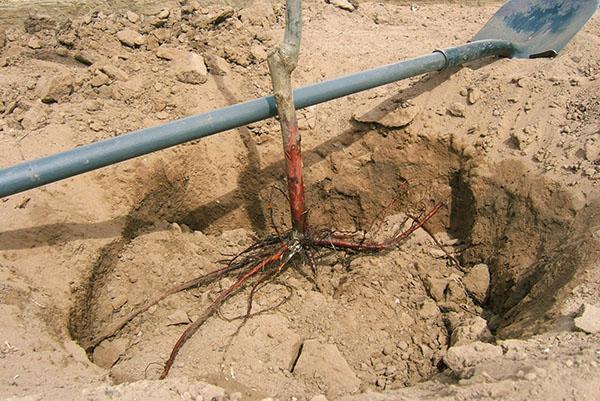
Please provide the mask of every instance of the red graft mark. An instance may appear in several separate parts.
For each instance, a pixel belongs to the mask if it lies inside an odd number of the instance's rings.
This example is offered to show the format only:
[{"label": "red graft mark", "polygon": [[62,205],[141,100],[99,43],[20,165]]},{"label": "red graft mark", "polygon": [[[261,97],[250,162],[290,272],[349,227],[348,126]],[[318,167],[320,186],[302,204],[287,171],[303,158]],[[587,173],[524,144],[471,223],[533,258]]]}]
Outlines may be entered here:
[{"label": "red graft mark", "polygon": [[289,126],[289,136],[287,146],[285,150],[286,166],[286,171],[288,182],[289,201],[293,227],[296,230],[302,233],[306,232],[305,202],[303,181],[302,172],[302,164],[300,140],[297,123]]}]

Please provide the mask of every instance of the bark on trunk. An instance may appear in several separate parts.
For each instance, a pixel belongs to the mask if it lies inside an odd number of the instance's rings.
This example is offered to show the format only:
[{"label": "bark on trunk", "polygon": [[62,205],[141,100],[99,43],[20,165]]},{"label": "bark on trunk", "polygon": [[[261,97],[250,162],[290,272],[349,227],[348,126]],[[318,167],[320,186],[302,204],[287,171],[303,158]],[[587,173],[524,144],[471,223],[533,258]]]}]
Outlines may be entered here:
[{"label": "bark on trunk", "polygon": [[291,82],[291,74],[296,67],[299,53],[301,30],[301,0],[286,0],[286,25],[284,41],[269,54],[268,61],[282,134],[288,189],[289,202],[293,229],[299,233],[305,233],[307,226],[305,210],[304,190],[302,172],[301,141],[293,98]]}]

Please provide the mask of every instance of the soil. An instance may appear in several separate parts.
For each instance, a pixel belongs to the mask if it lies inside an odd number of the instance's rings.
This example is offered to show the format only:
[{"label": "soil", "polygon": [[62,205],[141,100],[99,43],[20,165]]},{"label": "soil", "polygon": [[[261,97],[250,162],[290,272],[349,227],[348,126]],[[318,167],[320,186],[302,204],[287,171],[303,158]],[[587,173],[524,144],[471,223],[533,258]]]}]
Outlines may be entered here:
[{"label": "soil", "polygon": [[[238,293],[186,343],[166,381],[156,380],[177,338],[231,279],[173,295],[128,323],[120,332],[96,345],[93,340],[113,322],[165,289],[212,270],[262,236],[288,228],[282,161],[278,123],[272,119],[122,163],[0,200],[0,398],[13,400],[69,399],[254,400],[465,400],[476,399],[595,400],[599,391],[600,235],[600,108],[598,96],[600,21],[594,17],[556,59],[488,60],[371,90],[300,111],[310,225],[358,233],[381,224],[380,237],[399,228],[405,216],[446,204],[427,226],[453,258],[441,250],[424,230],[418,231],[396,250],[375,255],[318,254],[316,272],[302,260],[254,296],[253,316],[244,322],[249,290]],[[283,2],[256,1],[249,4],[160,3],[127,10],[124,4],[43,8],[43,15],[30,4],[19,4],[0,27],[0,167],[268,94],[270,83],[265,57],[281,38],[284,20]],[[381,3],[306,0],[300,64],[293,77],[296,87],[423,54],[434,49],[467,42],[496,10],[498,3]]]}]

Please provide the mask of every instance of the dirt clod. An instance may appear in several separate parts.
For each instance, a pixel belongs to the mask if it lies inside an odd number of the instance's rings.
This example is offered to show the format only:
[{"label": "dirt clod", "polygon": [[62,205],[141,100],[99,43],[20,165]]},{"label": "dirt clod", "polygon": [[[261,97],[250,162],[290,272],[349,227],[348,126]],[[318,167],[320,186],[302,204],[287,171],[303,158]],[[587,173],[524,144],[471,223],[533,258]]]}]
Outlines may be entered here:
[{"label": "dirt clod", "polygon": [[492,342],[494,338],[490,331],[486,320],[478,316],[467,319],[460,324],[452,331],[451,340],[451,346],[459,346],[468,344],[476,341],[487,342]]},{"label": "dirt clod", "polygon": [[70,76],[63,75],[58,76],[48,76],[40,78],[36,87],[36,92],[43,103],[53,103],[65,100],[73,91],[73,84]]},{"label": "dirt clod", "polygon": [[179,309],[170,314],[167,318],[168,322],[167,325],[175,325],[186,324],[190,322],[188,315],[184,310]]},{"label": "dirt clod", "polygon": [[172,69],[177,79],[181,82],[191,84],[204,84],[208,79],[208,72],[203,57],[199,54],[191,52],[184,53],[179,57],[173,59],[173,64]]},{"label": "dirt clod", "polygon": [[482,93],[478,88],[470,88],[467,95],[467,100],[470,105],[474,105],[475,104],[479,101],[481,100],[483,94]]},{"label": "dirt clod", "polygon": [[600,305],[583,304],[578,315],[574,320],[575,326],[578,329],[590,334],[594,334],[600,332]]},{"label": "dirt clod", "polygon": [[328,397],[335,397],[341,394],[345,394],[355,392],[360,387],[360,382],[343,356],[335,345],[321,342],[320,340],[315,339],[304,341],[301,353],[295,366],[294,373],[303,377],[309,380],[316,380],[325,391]]},{"label": "dirt clod", "polygon": [[484,362],[493,360],[503,356],[502,348],[498,346],[478,341],[465,345],[454,346],[449,348],[443,359],[445,364],[458,376],[462,378],[468,377],[471,375],[473,367]]},{"label": "dirt clod", "polygon": [[487,296],[490,280],[489,267],[485,264],[477,264],[471,268],[462,280],[464,286],[468,293],[472,295],[480,304],[483,304]]},{"label": "dirt clod", "polygon": [[447,111],[451,116],[458,117],[465,117],[466,109],[465,105],[461,103],[456,102],[447,107]]},{"label": "dirt clod", "polygon": [[328,3],[340,9],[352,12],[357,8],[354,4],[347,0],[326,0]]},{"label": "dirt clod", "polygon": [[137,47],[142,45],[146,43],[146,39],[143,35],[138,32],[131,29],[123,29],[116,34],[118,40],[124,45],[131,47]]},{"label": "dirt clod", "polygon": [[121,338],[112,341],[106,340],[102,342],[99,346],[94,349],[93,357],[94,363],[101,367],[108,369],[112,367],[125,352],[129,342],[125,339]]},{"label": "dirt clod", "polygon": [[135,13],[132,11],[128,10],[125,15],[129,22],[136,24],[140,19],[139,15]]}]

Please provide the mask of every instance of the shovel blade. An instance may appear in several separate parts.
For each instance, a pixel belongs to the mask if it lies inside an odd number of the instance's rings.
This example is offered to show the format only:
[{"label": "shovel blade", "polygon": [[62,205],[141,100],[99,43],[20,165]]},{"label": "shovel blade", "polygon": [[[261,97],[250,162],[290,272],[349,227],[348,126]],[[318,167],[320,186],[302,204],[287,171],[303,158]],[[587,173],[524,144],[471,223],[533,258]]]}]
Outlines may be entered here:
[{"label": "shovel blade", "polygon": [[554,57],[559,52],[596,12],[600,0],[511,0],[504,4],[473,39],[473,41],[491,39],[505,40],[513,43],[515,47],[514,58]]}]

